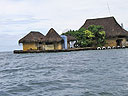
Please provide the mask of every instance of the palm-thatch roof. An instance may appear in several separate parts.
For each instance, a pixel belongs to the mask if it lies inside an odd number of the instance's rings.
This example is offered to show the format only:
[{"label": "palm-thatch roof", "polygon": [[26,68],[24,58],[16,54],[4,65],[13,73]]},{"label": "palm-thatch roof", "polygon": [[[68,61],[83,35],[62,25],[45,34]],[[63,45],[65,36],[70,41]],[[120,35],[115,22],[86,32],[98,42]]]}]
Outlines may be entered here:
[{"label": "palm-thatch roof", "polygon": [[106,38],[114,37],[123,36],[128,36],[128,32],[119,25],[114,17],[105,17],[107,18],[103,18],[91,19],[87,19],[85,23],[81,28],[86,28],[86,29],[91,25],[100,25],[104,27],[104,29],[103,29],[106,33]]},{"label": "palm-thatch roof", "polygon": [[67,36],[68,43],[70,41],[76,41],[77,39],[75,37],[68,35]]},{"label": "palm-thatch roof", "polygon": [[63,40],[57,32],[56,32],[52,27],[46,35],[45,38],[45,42],[50,43],[57,42],[61,42]]},{"label": "palm-thatch roof", "polygon": [[29,43],[36,42],[34,43],[39,42],[44,42],[45,39],[43,38],[45,38],[43,34],[39,32],[33,31],[31,31],[31,32],[21,39],[20,38],[19,43]]}]

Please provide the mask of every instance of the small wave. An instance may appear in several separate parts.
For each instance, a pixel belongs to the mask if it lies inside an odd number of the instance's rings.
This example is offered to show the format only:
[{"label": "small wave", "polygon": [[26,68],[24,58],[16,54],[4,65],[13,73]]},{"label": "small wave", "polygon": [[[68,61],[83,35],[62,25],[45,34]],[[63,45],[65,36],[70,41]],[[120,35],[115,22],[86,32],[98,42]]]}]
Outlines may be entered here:
[{"label": "small wave", "polygon": [[76,83],[81,81],[78,80],[68,79],[64,79],[63,82],[64,83]]},{"label": "small wave", "polygon": [[24,92],[28,92],[34,89],[31,88],[31,87],[21,84],[17,85],[16,87],[12,87],[8,89],[8,92],[11,93]]},{"label": "small wave", "polygon": [[57,85],[61,83],[63,81],[57,80],[53,80],[55,81],[48,81],[44,82],[34,81],[29,81],[28,85],[34,86],[38,86],[45,87],[51,85]]},{"label": "small wave", "polygon": [[101,96],[116,96],[114,94],[107,92],[102,92],[98,94]]},{"label": "small wave", "polygon": [[64,90],[65,88],[57,86],[55,87],[50,87],[49,89],[45,89],[45,91],[49,92],[50,91],[55,91]]},{"label": "small wave", "polygon": [[18,68],[20,69],[16,68],[12,68],[14,69],[9,69],[1,70],[0,72],[6,73],[10,73],[19,71],[25,69],[23,68]]},{"label": "small wave", "polygon": [[74,70],[70,70],[66,71],[69,73],[76,74],[78,74],[91,73],[95,70],[92,69],[72,69]]},{"label": "small wave", "polygon": [[13,95],[6,93],[8,92],[0,91],[0,96],[11,96]]},{"label": "small wave", "polygon": [[4,60],[3,56],[2,58],[1,56],[0,60]]},{"label": "small wave", "polygon": [[34,56],[30,56],[32,55],[28,56],[24,56],[19,58],[20,59],[29,58],[36,57]]},{"label": "small wave", "polygon": [[[92,92],[84,92],[82,96],[100,96]],[[104,95],[103,94],[103,96],[104,96]]]},{"label": "small wave", "polygon": [[49,91],[47,92],[52,91],[57,91],[64,90],[68,88],[72,88],[74,87],[70,85],[72,84],[61,84],[63,83],[55,85],[53,86],[52,84],[51,86],[46,88],[45,91]]}]

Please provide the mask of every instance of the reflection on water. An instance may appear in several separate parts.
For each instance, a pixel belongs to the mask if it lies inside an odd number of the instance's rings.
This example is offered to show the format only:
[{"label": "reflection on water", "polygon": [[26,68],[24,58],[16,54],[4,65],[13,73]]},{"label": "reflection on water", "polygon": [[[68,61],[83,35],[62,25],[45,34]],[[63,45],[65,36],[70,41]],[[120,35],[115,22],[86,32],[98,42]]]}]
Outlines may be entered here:
[{"label": "reflection on water", "polygon": [[30,54],[14,54],[10,52],[8,52],[0,53],[0,96],[128,96],[128,49],[120,49],[116,50],[104,50],[82,51],[76,52],[54,53],[50,53]]}]

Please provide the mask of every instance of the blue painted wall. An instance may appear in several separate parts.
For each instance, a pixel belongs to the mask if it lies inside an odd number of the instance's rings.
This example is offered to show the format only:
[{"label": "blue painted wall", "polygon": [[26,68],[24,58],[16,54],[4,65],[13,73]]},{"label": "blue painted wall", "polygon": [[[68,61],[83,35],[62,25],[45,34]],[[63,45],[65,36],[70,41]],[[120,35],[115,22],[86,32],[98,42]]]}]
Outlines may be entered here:
[{"label": "blue painted wall", "polygon": [[62,39],[64,40],[63,49],[68,49],[67,44],[67,36],[63,35],[61,35]]}]

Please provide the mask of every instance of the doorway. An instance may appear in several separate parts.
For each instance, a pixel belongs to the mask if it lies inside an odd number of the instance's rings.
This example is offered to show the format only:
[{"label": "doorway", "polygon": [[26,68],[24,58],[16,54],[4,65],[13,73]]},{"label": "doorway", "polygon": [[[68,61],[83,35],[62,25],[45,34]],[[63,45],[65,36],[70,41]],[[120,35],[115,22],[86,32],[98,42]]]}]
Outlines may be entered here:
[{"label": "doorway", "polygon": [[118,39],[116,40],[117,46],[122,46],[122,42],[123,40],[122,39]]}]

